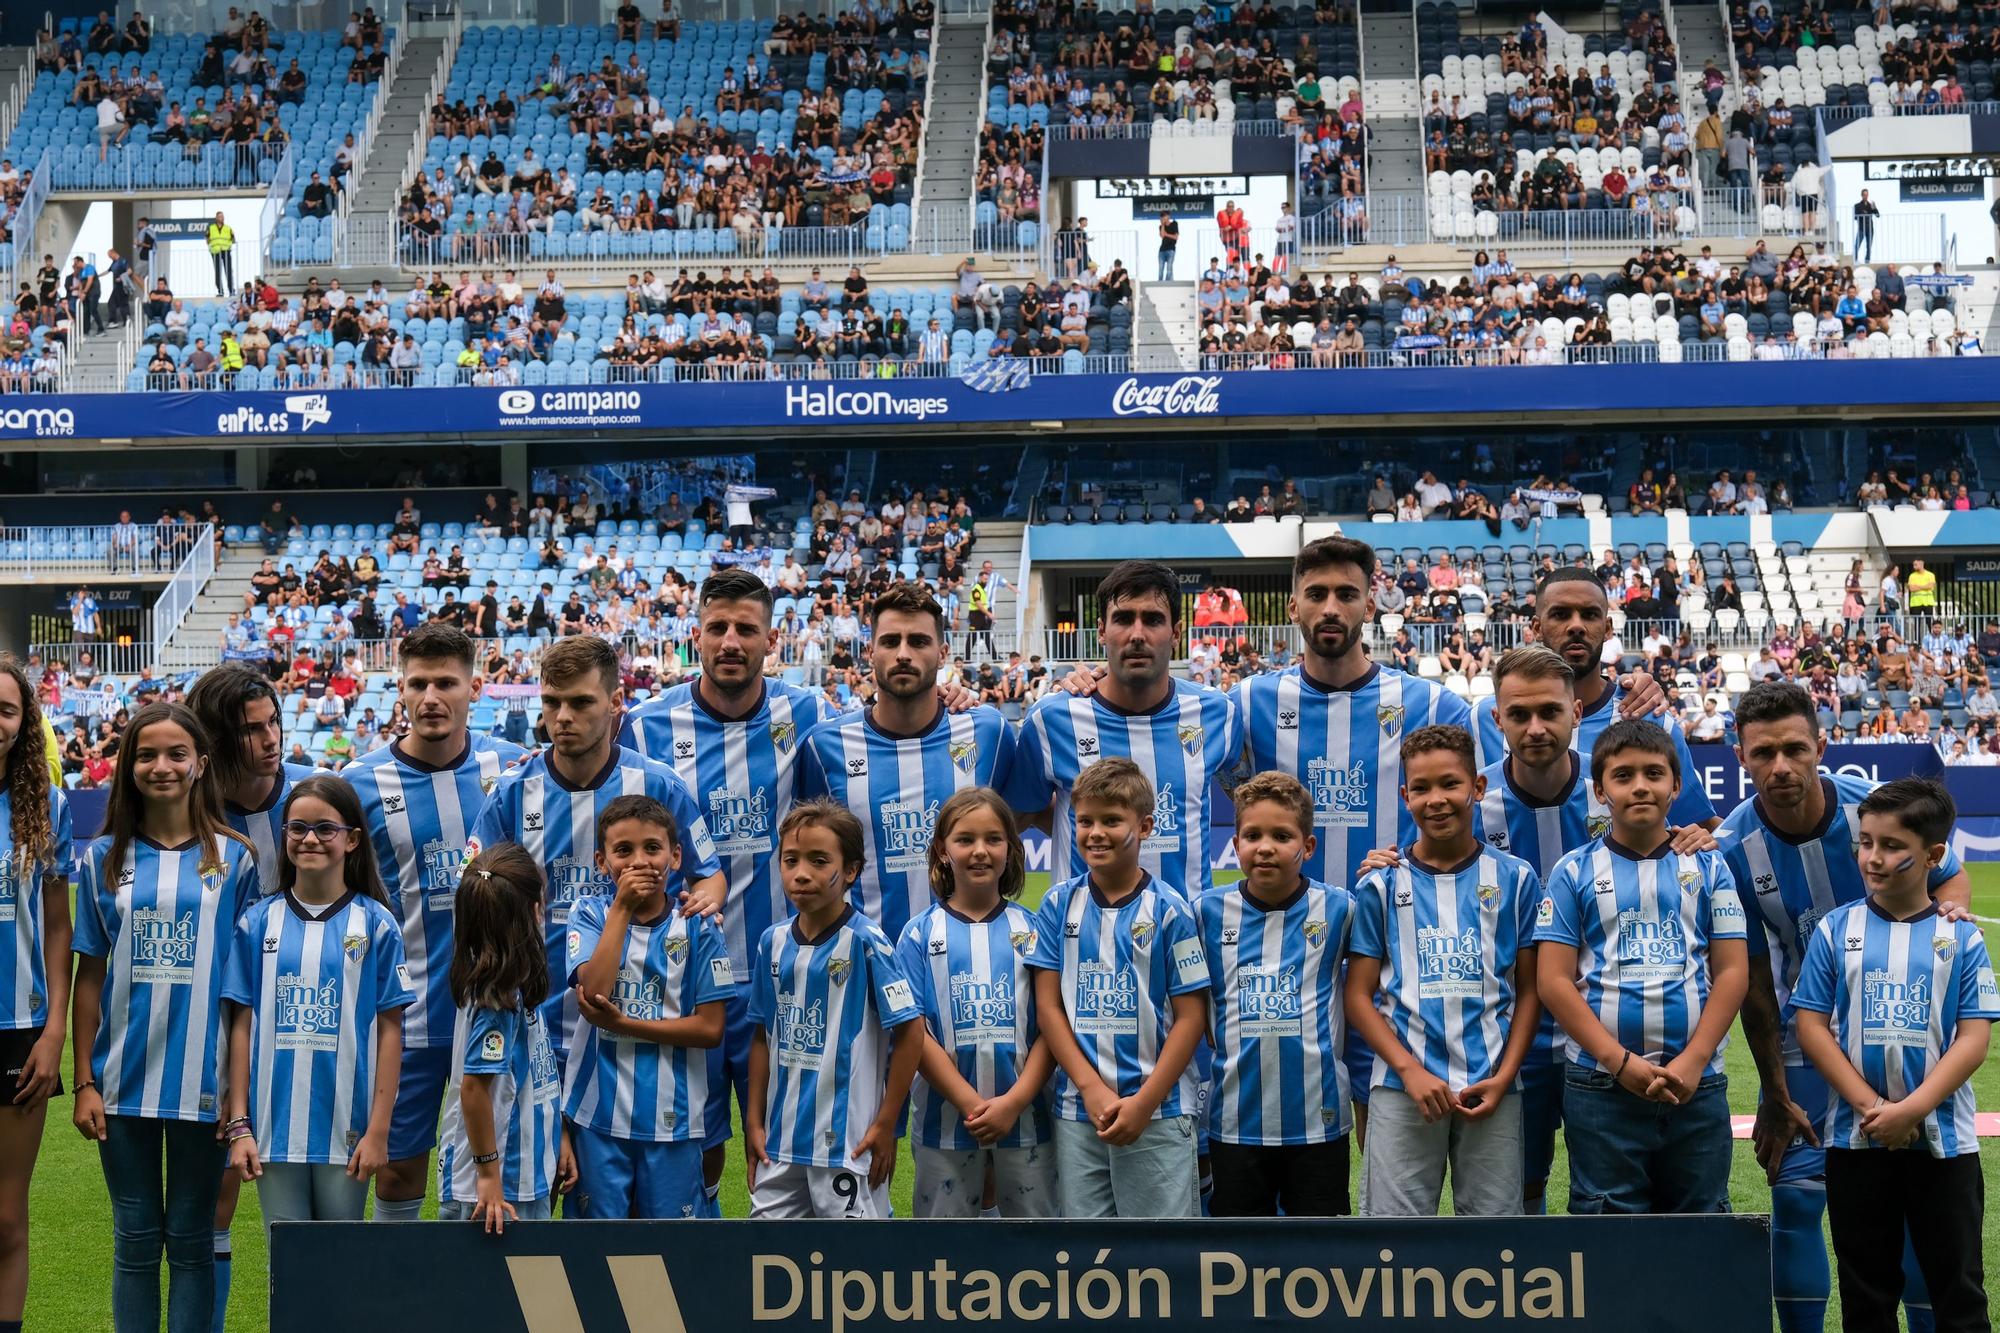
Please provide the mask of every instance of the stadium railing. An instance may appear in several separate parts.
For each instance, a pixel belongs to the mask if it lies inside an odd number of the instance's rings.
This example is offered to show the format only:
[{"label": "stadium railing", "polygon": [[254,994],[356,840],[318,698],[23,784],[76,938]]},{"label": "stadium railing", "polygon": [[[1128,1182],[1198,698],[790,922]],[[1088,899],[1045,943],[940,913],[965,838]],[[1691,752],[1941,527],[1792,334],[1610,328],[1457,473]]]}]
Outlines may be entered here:
[{"label": "stadium railing", "polygon": [[52,152],[45,148],[33,166],[32,179],[15,213],[10,226],[11,235],[9,272],[10,292],[16,291],[36,264],[35,239],[39,215],[49,196],[52,186]]},{"label": "stadium railing", "polygon": [[[28,653],[46,663],[57,661],[74,664],[82,652],[90,652],[94,667],[101,676],[135,676],[146,666],[155,665],[155,644],[143,639],[115,641],[30,643]],[[106,692],[97,688],[84,689],[71,686],[64,694],[64,711],[73,716],[91,719],[111,717],[118,709],[131,706],[121,691]]]},{"label": "stadium railing", "polygon": [[169,643],[184,621],[215,572],[216,564],[215,530],[212,524],[204,524],[194,534],[192,547],[187,551],[150,610],[151,632],[156,663],[165,663]]},{"label": "stadium railing", "polygon": [[[118,525],[0,526],[0,578],[17,581],[47,576],[78,578],[86,576],[125,579],[159,577],[178,567],[182,554],[175,549],[175,536],[183,543],[193,539],[188,530],[177,526],[172,529],[150,523],[138,523],[129,550],[118,541]],[[215,534],[207,528],[205,542],[212,548]]]},{"label": "stadium railing", "polygon": [[[233,192],[264,192],[292,148],[289,139],[285,142],[207,143],[191,158],[184,158],[182,165],[192,168],[190,180],[177,173],[169,185],[176,191]],[[135,151],[120,151],[102,163],[86,152],[80,162],[55,161],[46,151],[43,159],[51,163],[51,188],[58,192],[75,192],[101,195],[110,192],[157,192],[164,184]]]}]

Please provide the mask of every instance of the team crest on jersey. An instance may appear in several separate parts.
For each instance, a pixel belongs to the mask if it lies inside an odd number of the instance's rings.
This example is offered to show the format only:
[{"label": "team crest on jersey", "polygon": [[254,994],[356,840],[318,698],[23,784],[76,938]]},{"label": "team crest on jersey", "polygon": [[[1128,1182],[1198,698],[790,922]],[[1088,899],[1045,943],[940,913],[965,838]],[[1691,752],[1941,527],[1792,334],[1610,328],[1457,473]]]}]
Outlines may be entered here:
[{"label": "team crest on jersey", "polygon": [[1496,902],[1500,892],[1498,884],[1481,882],[1476,889],[1476,895],[1482,906],[1490,907]]},{"label": "team crest on jersey", "polygon": [[498,776],[483,775],[478,781],[483,795],[490,795],[497,784]]},{"label": "team crest on jersey", "polygon": [[1592,814],[1587,817],[1587,833],[1592,838],[1602,837],[1610,829],[1611,823],[1609,814]]},{"label": "team crest on jersey", "polygon": [[776,749],[781,753],[789,753],[796,739],[796,726],[793,721],[773,722],[769,728],[770,739]]},{"label": "team crest on jersey", "polygon": [[343,938],[343,952],[350,961],[357,961],[366,953],[369,941],[367,935],[360,933],[350,933]]},{"label": "team crest on jersey", "polygon": [[678,963],[687,952],[689,941],[686,936],[671,936],[665,941],[664,948],[665,955],[670,962]]},{"label": "team crest on jersey", "polygon": [[402,813],[405,807],[405,799],[399,794],[389,794],[382,799],[385,812],[389,814],[397,814]]},{"label": "team crest on jersey", "polygon": [[1024,956],[1032,951],[1037,941],[1037,934],[1033,931],[1018,931],[1010,933],[1010,941],[1016,952]]},{"label": "team crest on jersey", "polygon": [[218,867],[207,867],[200,872],[200,881],[204,892],[214,892],[220,887],[224,874],[223,870]]},{"label": "team crest on jersey", "polygon": [[1130,933],[1135,945],[1143,945],[1147,939],[1155,931],[1155,922],[1147,918],[1140,918],[1131,924]]},{"label": "team crest on jersey", "polygon": [[1701,882],[1701,877],[1699,873],[1694,871],[1683,871],[1677,876],[1680,887],[1684,893],[1691,894],[1696,892]]},{"label": "team crest on jersey", "polygon": [[1323,1126],[1331,1127],[1338,1123],[1340,1114],[1338,1108],[1328,1107],[1322,1107],[1320,1111],[1320,1118]]},{"label": "team crest on jersey", "polygon": [[829,979],[835,986],[844,986],[851,971],[852,964],[850,959],[842,958],[837,958],[829,961],[827,969]]},{"label": "team crest on jersey", "polygon": [[1302,925],[1302,932],[1309,948],[1319,948],[1323,942],[1328,923],[1323,919],[1307,919]]},{"label": "team crest on jersey", "polygon": [[949,743],[947,748],[949,756],[956,767],[962,772],[971,773],[977,761],[978,755],[978,746],[976,741],[968,739]]},{"label": "team crest on jersey", "polygon": [[1378,723],[1384,732],[1394,736],[1401,727],[1405,712],[1403,705],[1382,705],[1377,708],[1376,713]]},{"label": "team crest on jersey", "polygon": [[1939,960],[1944,961],[1951,958],[1955,950],[1955,939],[1945,936],[1936,936],[1932,942],[1932,948]]},{"label": "team crest on jersey", "polygon": [[1191,757],[1198,757],[1203,749],[1204,729],[1199,723],[1189,723],[1179,726],[1177,733],[1182,749]]}]

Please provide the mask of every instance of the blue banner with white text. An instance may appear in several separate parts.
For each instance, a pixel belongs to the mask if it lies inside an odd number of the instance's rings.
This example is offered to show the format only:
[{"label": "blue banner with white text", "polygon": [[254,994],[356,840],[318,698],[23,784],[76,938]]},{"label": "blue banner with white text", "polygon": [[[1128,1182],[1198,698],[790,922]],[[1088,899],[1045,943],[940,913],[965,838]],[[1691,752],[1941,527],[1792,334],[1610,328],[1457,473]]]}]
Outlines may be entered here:
[{"label": "blue banner with white text", "polygon": [[[787,1333],[870,1333],[976,1324],[1067,1333],[1113,1328],[1174,1331],[1321,1327],[1524,1330],[1556,1326],[1584,1333],[1767,1333],[1771,1319],[1768,1218],[1749,1215],[1685,1216],[1035,1222],[848,1220],[516,1223],[495,1237],[475,1223],[278,1223],[271,1232],[271,1327],[294,1333],[347,1333],[356,1328],[482,1329],[492,1333],[729,1333],[766,1328]],[[1663,1283],[1662,1255],[1699,1280]]]},{"label": "blue banner with white text", "polygon": [[1217,422],[1236,419],[1465,416],[1683,412],[1688,402],[1745,413],[1815,403],[1886,407],[2000,402],[1990,364],[1973,357],[1922,360],[1470,368],[1417,366],[1377,370],[1236,371],[1175,375],[1038,374],[1006,392],[987,392],[948,375],[872,379],[654,384],[7,396],[0,404],[0,440],[132,438],[291,439],[604,432],[781,430],[805,427],[873,429],[1098,422]]}]

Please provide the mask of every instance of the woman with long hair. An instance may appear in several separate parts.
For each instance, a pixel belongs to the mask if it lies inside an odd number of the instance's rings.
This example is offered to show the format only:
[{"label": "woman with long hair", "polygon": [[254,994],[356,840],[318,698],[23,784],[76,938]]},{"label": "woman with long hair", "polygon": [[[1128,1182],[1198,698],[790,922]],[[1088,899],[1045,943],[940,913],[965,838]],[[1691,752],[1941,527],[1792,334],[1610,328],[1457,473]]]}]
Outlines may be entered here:
[{"label": "woman with long hair", "polygon": [[71,1029],[94,1036],[74,1045],[75,1126],[98,1146],[113,1210],[112,1308],[115,1333],[158,1333],[161,1311],[159,1265],[163,1250],[168,1264],[167,1333],[209,1333],[217,1291],[211,1228],[226,1157],[216,1129],[222,1092],[221,988],[234,924],[258,892],[252,844],[226,824],[210,769],[210,741],[190,709],[158,702],[135,713],[119,748],[103,835],[93,841],[80,866]]},{"label": "woman with long hair", "polygon": [[18,658],[0,654],[0,902],[5,904],[10,944],[0,950],[0,1095],[8,1098],[16,1114],[0,1116],[0,1328],[20,1328],[29,1276],[28,1221],[29,1186],[44,1131],[48,1098],[63,1093],[60,1070],[70,989],[71,920],[68,886],[74,867],[70,813],[61,788],[51,780],[49,736],[33,685]]}]

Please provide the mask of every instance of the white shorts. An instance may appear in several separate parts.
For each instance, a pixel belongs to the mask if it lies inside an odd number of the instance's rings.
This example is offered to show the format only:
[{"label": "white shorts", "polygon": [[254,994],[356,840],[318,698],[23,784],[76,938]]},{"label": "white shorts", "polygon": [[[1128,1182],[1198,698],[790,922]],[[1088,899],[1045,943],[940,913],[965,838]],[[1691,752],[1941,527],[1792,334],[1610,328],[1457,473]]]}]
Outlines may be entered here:
[{"label": "white shorts", "polygon": [[913,1201],[914,1216],[921,1218],[976,1218],[981,1216],[986,1168],[990,1161],[995,1185],[995,1204],[1003,1218],[1050,1218],[1058,1215],[1054,1146],[1050,1144],[1014,1148],[936,1149],[913,1144],[916,1173]]},{"label": "white shorts", "polygon": [[814,1218],[818,1219],[885,1218],[892,1216],[888,1186],[871,1187],[865,1173],[851,1169],[777,1163],[759,1168],[750,1201],[752,1218]]}]

